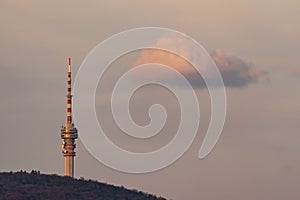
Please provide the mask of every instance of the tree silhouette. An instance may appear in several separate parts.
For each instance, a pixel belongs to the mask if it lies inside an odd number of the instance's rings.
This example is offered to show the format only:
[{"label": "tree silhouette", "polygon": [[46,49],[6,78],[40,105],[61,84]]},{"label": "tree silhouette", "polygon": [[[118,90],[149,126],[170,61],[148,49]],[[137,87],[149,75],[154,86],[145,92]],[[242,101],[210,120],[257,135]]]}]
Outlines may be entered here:
[{"label": "tree silhouette", "polygon": [[45,175],[33,169],[30,174],[22,170],[20,172],[12,173],[14,172],[4,173],[0,173],[0,200],[28,200],[26,199],[35,200],[40,200],[45,199],[49,200],[53,199],[57,200],[58,199],[62,200],[67,199],[77,200],[81,199],[88,200],[165,200],[165,198],[160,197],[135,190],[129,190],[123,187],[115,186],[91,180],[77,179],[55,175]]}]

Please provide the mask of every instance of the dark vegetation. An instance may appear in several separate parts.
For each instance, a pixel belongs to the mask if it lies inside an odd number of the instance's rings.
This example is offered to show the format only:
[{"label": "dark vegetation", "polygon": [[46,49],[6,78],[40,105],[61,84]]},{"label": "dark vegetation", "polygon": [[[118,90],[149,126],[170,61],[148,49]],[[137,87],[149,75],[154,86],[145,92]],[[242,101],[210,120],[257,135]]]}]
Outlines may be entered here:
[{"label": "dark vegetation", "polygon": [[76,200],[78,199],[83,200],[165,200],[165,198],[159,197],[136,190],[129,190],[121,186],[121,187],[106,184],[91,180],[75,179],[68,177],[64,177],[56,175],[45,175],[33,170],[29,173],[22,171],[14,173],[13,172],[5,173],[0,173],[0,199],[11,200],[65,200],[63,199]]}]

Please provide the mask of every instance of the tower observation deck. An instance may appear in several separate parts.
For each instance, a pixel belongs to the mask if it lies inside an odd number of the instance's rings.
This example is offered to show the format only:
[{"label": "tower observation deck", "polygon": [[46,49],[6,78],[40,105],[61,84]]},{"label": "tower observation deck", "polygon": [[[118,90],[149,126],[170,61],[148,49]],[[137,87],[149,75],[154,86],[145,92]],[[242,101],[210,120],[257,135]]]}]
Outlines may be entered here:
[{"label": "tower observation deck", "polygon": [[61,129],[61,139],[63,140],[62,145],[64,160],[65,176],[75,177],[74,176],[74,158],[76,155],[75,149],[76,147],[75,141],[78,137],[77,129],[75,127],[73,122],[72,121],[72,104],[71,83],[71,58],[69,58],[68,61],[68,68],[67,89],[67,116],[66,123]]}]

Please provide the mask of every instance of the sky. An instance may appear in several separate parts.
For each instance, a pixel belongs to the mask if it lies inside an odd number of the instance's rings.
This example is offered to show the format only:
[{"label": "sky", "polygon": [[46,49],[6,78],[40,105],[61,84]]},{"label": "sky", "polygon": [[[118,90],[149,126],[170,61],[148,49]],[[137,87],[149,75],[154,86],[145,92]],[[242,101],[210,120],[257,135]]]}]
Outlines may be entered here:
[{"label": "sky", "polygon": [[[96,106],[98,118],[109,133],[108,137],[116,144],[131,151],[142,152],[154,150],[166,144],[174,135],[180,121],[178,103],[172,94],[164,88],[156,86],[146,86],[135,93],[131,103],[132,118],[139,124],[144,125],[150,121],[146,113],[152,104],[158,102],[164,105],[169,114],[164,128],[160,134],[148,140],[141,140],[130,138],[117,128],[110,113],[109,97],[114,80],[125,71],[139,64],[156,61],[171,65],[190,80],[200,101],[201,121],[197,136],[191,146],[183,156],[172,165],[159,171],[145,174],[128,174],[111,169],[98,161],[87,151],[80,140],[77,141],[77,155],[75,161],[75,176],[137,189],[163,196],[172,200],[187,199],[264,199],[299,199],[300,161],[298,154],[300,150],[299,119],[300,107],[300,95],[298,88],[300,81],[299,51],[300,47],[300,1],[278,0],[246,1],[242,0],[214,1],[179,0],[165,1],[69,1],[31,1],[1,0],[0,5],[0,23],[1,27],[0,48],[0,89],[1,93],[0,114],[0,171],[39,170],[43,173],[63,175],[63,159],[61,151],[60,126],[65,123],[66,107],[65,103],[67,58],[72,56],[72,70],[74,78],[83,60],[95,46],[114,34],[133,28],[153,26],[173,29],[184,33],[195,39],[208,51],[220,70],[225,84],[227,97],[227,114],[224,129],[217,144],[209,156],[202,160],[198,160],[198,153],[207,129],[210,117],[210,97],[203,83],[185,61],[173,55],[166,56],[164,52],[147,51],[133,52],[121,57],[111,64],[110,69],[117,69],[108,72],[103,84],[99,83],[96,95]],[[159,39],[157,43],[168,41],[168,37]]]}]

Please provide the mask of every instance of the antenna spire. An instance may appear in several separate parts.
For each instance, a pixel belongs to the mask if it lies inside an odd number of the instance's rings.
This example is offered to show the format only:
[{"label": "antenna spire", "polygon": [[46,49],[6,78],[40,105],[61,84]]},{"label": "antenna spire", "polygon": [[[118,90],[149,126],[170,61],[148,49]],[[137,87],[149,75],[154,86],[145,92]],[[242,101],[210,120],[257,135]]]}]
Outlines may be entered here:
[{"label": "antenna spire", "polygon": [[68,71],[67,88],[67,123],[72,123],[72,103],[71,86],[71,59],[69,56],[68,61]]}]

